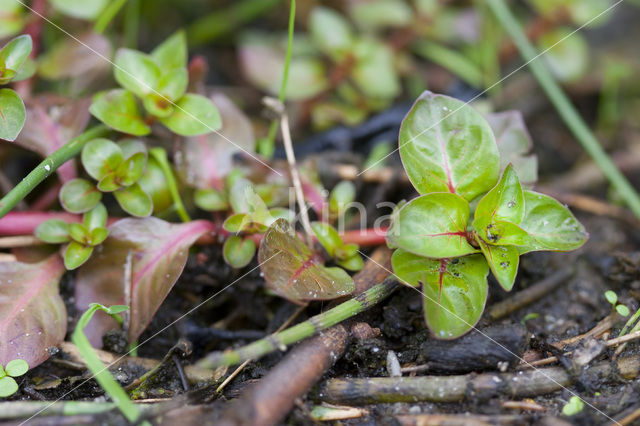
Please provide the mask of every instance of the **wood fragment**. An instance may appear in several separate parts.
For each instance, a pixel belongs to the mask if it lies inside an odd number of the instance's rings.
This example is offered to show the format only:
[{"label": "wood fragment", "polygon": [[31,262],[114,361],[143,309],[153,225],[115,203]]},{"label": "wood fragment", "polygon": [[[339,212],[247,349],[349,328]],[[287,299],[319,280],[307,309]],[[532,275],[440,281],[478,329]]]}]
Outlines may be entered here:
[{"label": "wood fragment", "polygon": [[43,241],[36,237],[31,235],[21,235],[17,236],[0,237],[0,248],[26,247],[31,246],[37,245],[41,245],[45,244]]},{"label": "wood fragment", "polygon": [[530,399],[519,401],[502,401],[500,404],[502,408],[531,411],[544,412],[546,411],[546,407],[543,406]]},{"label": "wood fragment", "polygon": [[[320,384],[318,390],[311,395],[315,400],[341,404],[365,404],[426,401],[435,402],[457,402],[466,400],[483,401],[496,397],[523,398],[542,395],[560,390],[573,383],[574,378],[562,367],[548,367],[548,368],[510,373],[490,373],[447,376],[423,376],[419,377],[383,378],[331,379]],[[602,361],[585,370],[584,375],[592,379],[607,377],[615,378],[620,376],[628,380],[638,377],[640,373],[640,355],[635,355],[621,358],[616,362]]]}]

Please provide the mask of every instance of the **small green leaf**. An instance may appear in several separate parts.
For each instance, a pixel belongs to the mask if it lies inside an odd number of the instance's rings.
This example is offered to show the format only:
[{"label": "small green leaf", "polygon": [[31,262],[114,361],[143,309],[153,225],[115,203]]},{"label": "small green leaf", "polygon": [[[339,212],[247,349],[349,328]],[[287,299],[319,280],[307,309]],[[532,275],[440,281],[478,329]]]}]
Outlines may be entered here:
[{"label": "small green leaf", "polygon": [[147,153],[139,152],[126,159],[118,168],[115,174],[118,176],[120,184],[124,186],[129,186],[135,183],[142,175],[145,169],[147,160]]},{"label": "small green leaf", "polygon": [[67,247],[64,256],[64,263],[67,270],[73,270],[78,268],[88,260],[91,255],[93,251],[93,247],[89,246],[86,246],[75,241],[72,241]]},{"label": "small green leaf", "polygon": [[188,86],[188,73],[186,68],[177,68],[166,71],[163,75],[158,85],[158,91],[167,98],[168,101],[175,101],[181,98],[185,93]]},{"label": "small green leaf", "polygon": [[355,185],[349,181],[341,181],[331,191],[329,199],[329,208],[331,213],[335,215],[342,214],[351,202],[355,201],[356,191]]},{"label": "small green leaf", "polygon": [[546,53],[540,58],[546,62],[548,67],[557,79],[563,82],[575,82],[585,75],[589,69],[590,55],[590,48],[589,44],[582,34],[574,32],[573,28],[567,27],[556,28],[542,33],[538,41],[539,50]]},{"label": "small green leaf", "polygon": [[185,32],[182,29],[174,33],[154,49],[150,54],[155,61],[157,65],[163,72],[170,69],[177,68],[184,68],[187,64],[187,44]]},{"label": "small green leaf", "polygon": [[422,286],[424,298],[424,312],[427,325],[434,333],[436,337],[443,339],[453,339],[459,337],[472,329],[479,320],[484,309],[488,293],[487,277],[489,269],[483,255],[474,255],[453,259],[444,259],[438,260],[421,257],[402,250],[396,250],[392,257],[393,273],[403,282],[415,287]]},{"label": "small green leaf", "polygon": [[29,368],[28,364],[25,360],[19,359],[15,359],[8,362],[5,368],[6,373],[10,376],[14,377],[18,377],[23,375],[27,372]]},{"label": "small green leaf", "polygon": [[144,217],[148,216],[152,213],[153,207],[151,199],[148,194],[143,191],[139,184],[135,183],[133,185],[119,189],[113,193],[120,206],[128,213],[134,216],[140,217]]},{"label": "small green leaf", "polygon": [[243,226],[247,221],[248,214],[244,213],[237,213],[230,216],[225,220],[223,224],[223,228],[229,232],[237,233],[243,230]]},{"label": "small green leaf", "polygon": [[105,7],[109,0],[51,0],[53,7],[60,12],[71,17],[86,20],[93,20],[98,17],[100,13]]},{"label": "small green leaf", "polygon": [[235,213],[249,213],[249,207],[246,198],[246,188],[251,187],[252,183],[244,178],[237,178],[228,184],[229,188],[229,202],[232,208]]},{"label": "small green leaf", "polygon": [[99,191],[106,192],[112,192],[117,190],[122,187],[119,177],[114,173],[112,173],[107,175],[102,179],[98,182],[97,187]]},{"label": "small green leaf", "polygon": [[83,213],[88,211],[94,207],[101,199],[102,195],[92,183],[84,179],[73,179],[65,184],[60,191],[59,198],[61,203],[65,210],[74,213]]},{"label": "small green leaf", "polygon": [[392,49],[385,44],[372,39],[361,39],[356,44],[354,48],[354,54],[356,61],[351,74],[354,81],[359,88],[368,96],[375,98],[392,98],[398,95],[401,89],[399,78],[395,69],[395,60]]},{"label": "small green leaf", "polygon": [[124,160],[121,148],[113,142],[107,139],[99,138],[88,142],[84,147],[81,154],[81,159],[83,166],[89,175],[95,179],[100,180],[117,169]]},{"label": "small green leaf", "polygon": [[5,88],[0,90],[0,138],[9,141],[14,141],[22,129],[24,125],[26,115],[24,103],[23,102],[16,92],[10,89]]},{"label": "small green leaf", "polygon": [[336,257],[336,250],[342,247],[343,243],[340,237],[338,232],[330,224],[322,222],[313,222],[311,226],[318,240],[323,247],[327,252],[331,258]]},{"label": "small green leaf", "polygon": [[425,91],[418,99],[403,121],[399,137],[399,150],[407,175],[420,194],[435,192],[453,192],[470,201],[490,190],[497,183],[499,172],[499,154],[493,133],[487,122],[474,108],[459,100]]},{"label": "small green leaf", "polygon": [[616,293],[610,290],[609,290],[605,292],[604,295],[606,299],[611,305],[615,306],[617,303],[618,298]]},{"label": "small green leaf", "polygon": [[95,246],[96,246],[102,243],[107,238],[109,233],[107,228],[101,227],[97,228],[95,228],[91,230],[90,235],[90,245]]},{"label": "small green leaf", "polygon": [[89,230],[82,224],[78,223],[70,223],[69,226],[69,234],[72,239],[77,242],[84,245],[88,243],[90,236]]},{"label": "small green leaf", "polygon": [[142,98],[149,93],[157,90],[162,74],[152,57],[148,55],[138,51],[126,48],[120,48],[116,53],[114,61],[114,73],[116,81],[125,89]]},{"label": "small green leaf", "polygon": [[256,246],[254,241],[249,238],[245,238],[238,236],[230,236],[225,242],[223,246],[223,255],[226,262],[231,266],[235,268],[242,268],[250,263],[256,251]]},{"label": "small green leaf", "polygon": [[519,226],[507,221],[498,221],[496,222],[487,224],[486,226],[477,230],[479,236],[487,243],[495,245],[512,245],[525,246],[529,244],[531,240],[531,238],[528,233]]},{"label": "small green leaf", "polygon": [[0,379],[0,398],[5,398],[14,394],[18,390],[18,386],[15,380],[12,377],[6,376],[1,378]]},{"label": "small green leaf", "polygon": [[215,189],[198,189],[195,194],[195,202],[198,207],[204,210],[211,211],[226,211],[229,207],[229,202],[228,204],[226,193]]},{"label": "small green leaf", "polygon": [[442,258],[462,256],[479,251],[467,242],[467,225],[470,213],[468,201],[457,195],[449,193],[432,193],[418,197],[405,205],[397,213],[387,233],[387,242],[391,248],[398,247],[417,255],[435,258]]},{"label": "small green leaf", "polygon": [[129,158],[133,155],[137,153],[141,153],[148,154],[145,143],[138,139],[125,139],[118,142],[118,146],[121,148],[124,158]]},{"label": "small green leaf", "polygon": [[563,251],[569,251],[579,248],[588,240],[588,234],[580,223],[567,208],[554,199],[546,195],[527,190],[525,190],[525,216],[520,227],[530,235],[531,241],[520,249],[521,253],[540,250]]},{"label": "small green leaf", "polygon": [[84,226],[89,230],[92,230],[96,228],[102,228],[106,226],[107,222],[108,214],[106,208],[102,203],[98,203],[95,207],[84,214],[83,221]]},{"label": "small green leaf", "polygon": [[562,411],[563,415],[568,416],[572,416],[579,413],[583,410],[585,405],[583,401],[577,396],[572,396],[567,404],[563,405]]},{"label": "small green leaf", "polygon": [[615,308],[619,315],[626,317],[630,315],[630,311],[628,307],[624,305],[620,304],[621,305],[616,305],[616,307]]},{"label": "small green leaf", "polygon": [[477,240],[488,264],[494,276],[505,291],[510,291],[513,287],[518,270],[519,260],[520,255],[517,248],[513,246],[501,246],[491,245],[478,238]]},{"label": "small green leaf", "polygon": [[352,29],[348,21],[340,14],[334,10],[324,7],[315,7],[311,12],[309,24],[309,31],[314,44],[324,53],[330,56],[335,60],[340,60],[350,49],[354,39]]},{"label": "small green leaf", "polygon": [[69,241],[69,230],[68,223],[60,219],[50,219],[39,224],[35,231],[36,237],[45,242],[53,244],[65,243]]},{"label": "small green leaf", "polygon": [[219,130],[221,126],[221,119],[217,109],[210,99],[200,95],[192,94],[186,94],[176,104],[173,114],[166,118],[160,118],[160,122],[162,123],[175,133],[184,136],[195,136],[208,133]]},{"label": "small green leaf", "polygon": [[91,114],[107,125],[119,131],[133,135],[140,136],[146,135],[151,132],[151,128],[145,122],[140,114],[134,97],[132,93],[122,89],[114,89],[96,94],[91,105],[89,110]]},{"label": "small green leaf", "polygon": [[144,107],[148,113],[158,118],[165,118],[169,116],[174,113],[174,108],[171,102],[164,96],[152,92],[148,94],[142,99]]},{"label": "small green leaf", "polygon": [[105,310],[106,313],[110,315],[116,315],[129,310],[129,306],[125,305],[113,305],[111,306]]},{"label": "small green leaf", "polygon": [[[0,70],[4,70],[0,75],[0,84],[6,84],[13,78],[5,79],[10,74],[15,76],[31,52],[32,48],[32,41],[30,35],[21,35],[10,40],[0,51]],[[12,71],[12,73],[7,73],[6,70]]]},{"label": "small green leaf", "polygon": [[337,259],[336,262],[341,267],[350,271],[358,271],[363,268],[364,264],[362,257],[358,254],[354,255],[345,259]]},{"label": "small green leaf", "polygon": [[507,221],[517,225],[523,220],[525,209],[524,194],[516,173],[511,163],[505,170],[502,177],[495,187],[493,188],[481,199],[476,208],[474,216],[474,227],[478,224],[477,230],[483,228],[488,224],[498,221]]},{"label": "small green leaf", "polygon": [[23,5],[13,0],[0,0],[0,8],[3,12],[0,16],[0,39],[4,39],[15,34],[19,33],[26,23],[27,19],[24,19],[23,10],[24,12]]}]

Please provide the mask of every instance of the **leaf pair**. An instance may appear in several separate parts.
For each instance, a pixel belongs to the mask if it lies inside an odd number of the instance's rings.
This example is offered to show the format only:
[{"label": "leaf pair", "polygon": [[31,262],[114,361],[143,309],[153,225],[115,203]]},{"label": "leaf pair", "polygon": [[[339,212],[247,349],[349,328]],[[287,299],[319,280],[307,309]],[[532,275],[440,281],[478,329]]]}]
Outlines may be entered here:
[{"label": "leaf pair", "polygon": [[327,252],[330,257],[340,266],[348,270],[355,271],[359,271],[364,265],[362,258],[358,253],[359,247],[356,243],[344,244],[339,234],[335,228],[328,223],[320,222],[314,222],[311,225],[314,232],[320,243]]},{"label": "leaf pair", "polygon": [[141,115],[136,101],[137,97],[148,114],[158,120],[176,134],[187,136],[194,136],[218,130],[221,125],[220,115],[214,104],[206,97],[195,94],[185,94],[188,84],[186,35],[182,31],[178,31],[158,46],[149,54],[125,48],[116,51],[114,75],[116,80],[123,89],[116,89],[103,92],[96,95],[90,108],[91,113],[106,124],[120,131],[138,136],[151,133],[150,122]]},{"label": "leaf pair", "polygon": [[[12,81],[18,81],[29,77],[33,72],[32,67],[23,67],[32,49],[32,41],[30,36],[26,35],[22,35],[10,40],[0,51],[0,85],[7,84]],[[0,89],[0,139],[11,141],[15,140],[24,125],[26,114],[24,104],[16,92],[10,89]]]},{"label": "leaf pair", "polygon": [[147,152],[143,143],[136,140],[125,140],[117,144],[106,139],[96,139],[87,143],[82,150],[81,158],[83,166],[89,175],[98,181],[97,186],[85,179],[75,179],[66,183],[60,193],[60,201],[65,209],[74,213],[86,212],[100,202],[103,192],[111,192],[121,207],[131,215],[143,217],[151,214],[153,207],[151,198],[138,183],[144,172],[147,164]]},{"label": "leaf pair", "polygon": [[35,235],[40,239],[45,242],[53,244],[68,243],[64,252],[64,261],[66,269],[71,270],[76,269],[87,261],[93,252],[94,247],[99,245],[108,237],[108,230],[106,229],[107,217],[107,213],[106,209],[102,203],[98,203],[96,206],[84,214],[83,223],[68,223],[60,219],[50,219],[41,223],[35,230]]},{"label": "leaf pair", "polygon": [[24,375],[28,371],[29,367],[27,362],[21,359],[15,359],[8,362],[4,368],[0,365],[0,398],[7,397],[15,393],[18,389],[18,385],[14,378]]}]

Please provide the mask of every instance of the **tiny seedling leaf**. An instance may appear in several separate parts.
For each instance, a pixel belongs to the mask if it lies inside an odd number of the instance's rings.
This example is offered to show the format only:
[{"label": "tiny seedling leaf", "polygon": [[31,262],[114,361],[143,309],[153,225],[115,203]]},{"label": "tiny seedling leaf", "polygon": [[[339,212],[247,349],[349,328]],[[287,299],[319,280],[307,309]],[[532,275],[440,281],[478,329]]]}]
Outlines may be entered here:
[{"label": "tiny seedling leaf", "polygon": [[618,299],[617,294],[613,291],[609,290],[605,292],[604,295],[606,299],[611,305],[615,306],[617,303]]},{"label": "tiny seedling leaf", "polygon": [[57,244],[69,242],[69,227],[68,223],[60,219],[50,219],[39,224],[35,231],[35,236],[46,243]]},{"label": "tiny seedling leaf", "polygon": [[616,305],[615,309],[621,316],[626,317],[630,315],[630,311],[628,307],[625,305],[619,304],[621,305]]},{"label": "tiny seedling leaf", "polygon": [[28,363],[22,359],[14,359],[6,364],[5,368],[5,372],[10,376],[14,377],[18,377],[24,375],[28,371],[29,367]]},{"label": "tiny seedling leaf", "polygon": [[343,244],[338,232],[330,224],[322,222],[313,222],[311,226],[318,240],[323,247],[327,252],[331,258],[334,258],[338,249],[342,248]]},{"label": "tiny seedling leaf", "polygon": [[475,229],[482,229],[488,224],[494,223],[497,221],[508,221],[518,225],[522,221],[525,211],[524,194],[516,173],[512,165],[508,165],[504,172],[502,177],[495,187],[490,190],[479,202],[476,208],[474,216],[474,228],[476,223],[481,225]]},{"label": "tiny seedling leaf", "polygon": [[254,241],[249,238],[245,238],[238,236],[230,236],[225,242],[223,246],[223,255],[226,262],[231,266],[235,268],[242,268],[250,263],[256,251],[256,246]]},{"label": "tiny seedling leaf", "polygon": [[62,205],[66,210],[72,213],[83,213],[89,211],[100,202],[102,195],[100,191],[90,182],[84,179],[73,179],[65,184],[60,191],[59,198]]},{"label": "tiny seedling leaf", "polygon": [[71,241],[67,247],[64,254],[64,263],[67,270],[72,270],[76,269],[86,262],[91,255],[93,251],[93,247],[80,243],[76,241]]},{"label": "tiny seedling leaf", "polygon": [[340,14],[336,11],[332,9],[324,7],[315,7],[311,13],[309,24],[309,31],[314,44],[324,53],[330,56],[335,60],[340,60],[348,52],[352,45],[354,40],[353,32],[348,21]]},{"label": "tiny seedling leaf", "polygon": [[103,138],[99,138],[88,142],[84,147],[81,154],[82,165],[90,176],[99,181],[109,174],[113,173],[124,160],[123,154],[121,149],[118,145],[111,141]]},{"label": "tiny seedling leaf", "polygon": [[120,183],[124,186],[130,186],[137,182],[144,172],[147,161],[147,154],[144,152],[137,152],[120,164],[115,173],[118,178]]},{"label": "tiny seedling leaf", "polygon": [[126,48],[120,48],[116,53],[114,61],[115,65],[114,70],[115,79],[123,88],[133,93],[140,98],[144,98],[147,94],[157,90],[161,77],[162,73],[153,58],[146,54],[138,51]]},{"label": "tiny seedling leaf", "polygon": [[150,54],[162,71],[178,68],[184,68],[187,64],[187,42],[185,32],[182,30],[177,31],[157,46],[154,49]]},{"label": "tiny seedling leaf", "polygon": [[258,260],[266,282],[269,287],[284,298],[296,303],[309,300],[329,300],[352,293],[355,288],[352,278],[342,269],[337,267],[325,267],[297,235],[289,223],[284,219],[278,219],[269,228],[265,234],[259,248]]},{"label": "tiny seedling leaf", "polygon": [[0,378],[0,398],[5,398],[14,394],[18,389],[18,385],[13,378],[8,376],[3,376],[5,377]]},{"label": "tiny seedling leaf", "polygon": [[119,205],[128,213],[134,216],[141,217],[149,216],[153,210],[153,206],[151,198],[147,193],[143,191],[139,184],[135,183],[127,187],[120,188],[113,193]]},{"label": "tiny seedling leaf", "polygon": [[[20,68],[28,57],[32,49],[32,41],[30,35],[21,35],[10,40],[0,51],[0,69],[4,68],[4,73],[0,74],[0,84],[7,84],[12,78],[7,79],[6,76],[9,75],[15,76]],[[12,71],[12,73],[6,73],[7,70]]]},{"label": "tiny seedling leaf", "polygon": [[496,184],[499,173],[499,153],[492,131],[485,119],[472,107],[461,101],[446,96],[425,92],[418,99],[403,121],[399,137],[399,150],[406,171],[414,187],[422,194],[434,192],[453,192],[470,201],[489,190]]},{"label": "tiny seedling leaf", "polygon": [[478,237],[478,243],[494,276],[505,291],[510,291],[513,287],[518,269],[520,255],[518,249],[513,246],[502,246],[490,245]]},{"label": "tiny seedling leaf", "polygon": [[89,230],[92,230],[96,228],[101,228],[105,227],[107,223],[108,215],[106,208],[102,203],[98,203],[95,207],[84,214],[83,221],[84,226]]},{"label": "tiny seedling leaf", "polygon": [[184,136],[195,136],[204,134],[219,130],[222,124],[219,112],[211,100],[203,96],[194,94],[186,94],[175,104],[174,111],[169,117],[159,119],[159,121],[176,134]]},{"label": "tiny seedling leaf", "polygon": [[444,192],[423,195],[409,202],[398,211],[387,234],[387,242],[392,247],[397,247],[418,255],[434,258],[442,258],[467,255],[478,251],[467,240],[467,224],[470,212],[468,202],[459,195]]},{"label": "tiny seedling leaf", "polygon": [[110,127],[121,132],[137,136],[141,136],[149,134],[151,130],[141,116],[134,97],[132,93],[122,89],[115,89],[99,93],[94,96],[90,109],[91,114]]}]

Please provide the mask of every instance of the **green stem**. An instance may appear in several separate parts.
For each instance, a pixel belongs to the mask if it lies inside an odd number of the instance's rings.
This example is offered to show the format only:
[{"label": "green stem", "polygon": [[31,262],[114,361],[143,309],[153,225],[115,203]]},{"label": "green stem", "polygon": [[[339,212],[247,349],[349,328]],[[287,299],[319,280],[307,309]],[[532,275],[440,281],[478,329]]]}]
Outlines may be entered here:
[{"label": "green stem", "polygon": [[388,279],[353,298],[321,314],[315,316],[306,321],[281,332],[276,333],[238,349],[229,351],[212,353],[198,362],[197,366],[211,369],[223,366],[231,366],[249,360],[254,360],[279,349],[284,350],[286,346],[300,341],[364,311],[385,299],[396,287],[395,281]]},{"label": "green stem", "polygon": [[232,31],[237,27],[254,19],[278,5],[283,0],[243,0],[234,2],[227,8],[221,11],[217,11],[198,20],[189,26],[187,33],[190,46],[205,44],[219,37]]},{"label": "green stem", "polygon": [[631,331],[637,331],[635,330],[640,328],[640,322],[634,326],[634,325],[640,316],[640,309],[638,309],[633,316],[631,316],[619,334],[618,337],[622,336],[628,333],[631,327]]},{"label": "green stem", "polygon": [[137,44],[139,27],[140,4],[139,0],[129,0],[125,14],[124,21],[124,27],[123,34],[124,46],[133,49],[137,49]]},{"label": "green stem", "polygon": [[108,4],[101,13],[94,25],[94,31],[99,34],[103,33],[106,28],[111,22],[128,0],[114,0]]},{"label": "green stem", "polygon": [[97,125],[71,140],[45,159],[8,193],[0,200],[0,219],[15,207],[16,204],[22,200],[39,184],[63,164],[70,159],[78,155],[86,143],[91,140],[106,135],[110,130],[104,125]]},{"label": "green stem", "polygon": [[96,311],[102,310],[108,313],[108,308],[98,304],[92,304],[83,314],[79,320],[72,336],[72,341],[77,347],[87,366],[94,376],[93,377],[110,397],[129,422],[134,422],[139,418],[140,414],[137,407],[132,403],[127,394],[114,378],[97,356],[83,330],[88,324]]},{"label": "green stem", "polygon": [[[288,40],[283,75],[278,98],[281,103],[284,104],[291,60],[295,23],[295,13],[296,5],[295,0],[291,0],[288,30]],[[272,120],[267,137],[261,140],[258,145],[259,153],[267,158],[272,158],[275,148],[275,138],[278,127],[279,118]]]},{"label": "green stem", "polygon": [[635,190],[602,148],[591,131],[542,61],[538,61],[538,53],[525,34],[513,14],[503,0],[488,0],[488,4],[495,16],[510,36],[540,85],[568,127],[617,191],[637,217],[640,218],[640,198]]},{"label": "green stem", "polygon": [[149,150],[150,155],[157,161],[164,175],[167,182],[168,188],[173,200],[175,209],[183,222],[188,222],[191,220],[188,214],[178,191],[177,183],[167,157],[166,151],[163,148],[157,147]]}]

